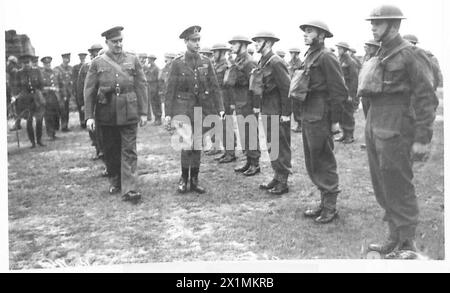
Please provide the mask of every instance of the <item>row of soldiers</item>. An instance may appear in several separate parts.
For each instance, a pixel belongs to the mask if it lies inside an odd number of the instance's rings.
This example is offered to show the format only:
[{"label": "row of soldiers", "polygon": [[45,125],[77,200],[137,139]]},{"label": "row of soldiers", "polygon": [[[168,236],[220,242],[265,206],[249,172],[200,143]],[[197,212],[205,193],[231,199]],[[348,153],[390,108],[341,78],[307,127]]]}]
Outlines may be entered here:
[{"label": "row of soldiers", "polygon": [[[371,177],[376,198],[385,212],[384,220],[388,222],[389,234],[385,243],[369,245],[369,249],[385,254],[397,249],[415,250],[415,235],[418,222],[418,207],[413,184],[412,155],[424,156],[432,137],[435,112],[438,103],[435,92],[437,82],[434,77],[432,62],[423,50],[413,46],[398,34],[403,13],[395,6],[383,5],[373,10],[367,20],[371,21],[374,40],[365,45],[375,47],[373,55],[366,57],[357,81],[351,80],[355,75],[355,70],[349,68],[355,63],[348,53],[349,47],[344,43],[337,44],[339,58],[325,46],[325,39],[334,37],[328,26],[323,21],[311,21],[300,25],[308,50],[296,71],[271,49],[280,38],[268,31],[258,33],[251,39],[241,35],[234,36],[227,44],[216,44],[212,49],[214,62],[200,54],[201,26],[191,26],[179,35],[186,45],[186,52],[173,59],[168,67],[167,81],[162,89],[156,89],[155,70],[151,60],[149,66],[135,55],[123,51],[123,27],[115,27],[102,33],[108,47],[105,53],[93,59],[88,67],[83,89],[86,126],[93,133],[99,129],[102,134],[104,156],[110,183],[109,193],[114,194],[120,193],[125,201],[137,202],[142,198],[137,186],[137,152],[136,148],[137,126],[145,126],[149,117],[149,92],[162,94],[165,108],[165,122],[167,126],[190,130],[190,144],[182,146],[180,160],[181,174],[177,189],[181,194],[189,191],[205,194],[206,189],[200,186],[199,177],[203,134],[212,128],[203,126],[200,133],[195,130],[196,109],[202,108],[202,120],[211,114],[224,118],[222,145],[227,147],[218,162],[227,163],[235,160],[234,148],[226,140],[234,137],[234,131],[226,122],[226,117],[235,114],[248,120],[262,120],[270,154],[274,146],[278,146],[279,155],[271,158],[273,179],[259,187],[275,197],[289,192],[288,181],[291,171],[291,117],[293,113],[301,123],[304,156],[307,173],[320,192],[320,205],[306,210],[303,215],[321,224],[329,223],[337,217],[337,200],[340,189],[335,156],[333,135],[343,130],[343,141],[351,141],[353,137],[352,118],[357,96],[366,100],[367,117],[365,135]],[[261,153],[258,137],[250,137],[249,124],[238,124],[241,143],[246,159],[245,165],[235,168],[236,172],[249,177],[261,172],[259,161]],[[252,42],[261,57],[257,63],[249,54],[247,48]],[[294,93],[297,77],[300,82],[298,93]],[[147,90],[149,79],[155,88]],[[231,50],[235,58],[225,55]],[[256,149],[250,145],[256,138]]]}]

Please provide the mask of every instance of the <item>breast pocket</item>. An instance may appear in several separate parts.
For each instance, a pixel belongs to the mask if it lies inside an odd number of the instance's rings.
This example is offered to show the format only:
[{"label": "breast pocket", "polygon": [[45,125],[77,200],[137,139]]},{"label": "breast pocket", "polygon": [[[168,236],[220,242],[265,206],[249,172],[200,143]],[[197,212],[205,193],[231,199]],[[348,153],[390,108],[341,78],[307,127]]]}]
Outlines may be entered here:
[{"label": "breast pocket", "polygon": [[400,59],[396,58],[385,64],[384,78],[383,82],[385,86],[389,86],[394,84],[401,80],[405,67],[404,63],[400,61]]}]

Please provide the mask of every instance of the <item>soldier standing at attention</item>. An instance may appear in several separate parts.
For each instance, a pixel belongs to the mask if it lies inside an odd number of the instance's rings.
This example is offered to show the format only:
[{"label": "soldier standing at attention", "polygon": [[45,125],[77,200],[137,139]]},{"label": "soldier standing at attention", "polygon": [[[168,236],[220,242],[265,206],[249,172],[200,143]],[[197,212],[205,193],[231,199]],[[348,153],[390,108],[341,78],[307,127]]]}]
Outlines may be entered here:
[{"label": "soldier standing at attention", "polygon": [[57,138],[55,134],[56,128],[58,124],[59,114],[59,98],[60,92],[64,85],[61,77],[52,70],[51,65],[52,57],[48,56],[41,58],[41,62],[45,65],[41,71],[43,79],[43,87],[42,92],[46,102],[45,107],[45,114],[44,116],[47,134],[51,141]]},{"label": "soldier standing at attention", "polygon": [[[261,111],[263,118],[266,134],[267,142],[270,142],[271,146],[268,150],[270,154],[274,144],[278,144],[278,156],[271,158],[271,163],[274,174],[273,179],[267,184],[261,184],[260,189],[266,190],[273,195],[281,195],[289,191],[287,183],[288,177],[291,172],[291,143],[290,130],[291,102],[288,97],[290,82],[289,74],[286,62],[277,55],[273,54],[272,47],[279,39],[272,32],[260,32],[251,39],[255,42],[256,51],[261,54],[261,58],[258,64],[258,69],[262,70],[263,78],[263,88],[261,100]],[[272,119],[278,119],[277,127],[272,130]],[[278,141],[273,141],[272,135],[278,131]]]},{"label": "soldier standing at attention", "polygon": [[[45,101],[42,95],[41,91],[43,87],[43,80],[41,72],[38,68],[34,68],[31,61],[33,56],[27,54],[20,56],[20,60],[24,66],[17,72],[12,89],[12,102],[16,101],[16,112],[27,120],[27,131],[28,137],[31,143],[31,148],[35,148],[36,143],[40,146],[46,146],[41,142],[42,134],[43,119],[45,111]],[[33,116],[36,121],[36,136],[35,134],[33,126]]]},{"label": "soldier standing at attention", "polygon": [[[232,116],[235,109],[235,104],[234,97],[232,89],[228,86],[224,84],[224,79],[225,73],[229,66],[228,67],[227,52],[231,49],[225,44],[214,44],[211,50],[214,55],[214,67],[222,97],[225,110],[225,115],[228,115],[228,119],[232,119]],[[232,162],[236,160],[235,151],[235,146],[234,131],[233,127],[227,127],[226,120],[223,120],[223,131],[222,140],[223,146],[225,150],[223,154],[218,158],[218,162],[222,164]],[[227,138],[232,139],[234,144],[232,149],[227,149]]]},{"label": "soldier standing at attention", "polygon": [[359,72],[362,66],[362,64],[360,60],[356,55],[357,52],[356,49],[352,48],[350,48],[348,52],[349,55],[355,63],[357,67],[357,71],[359,75]]},{"label": "soldier standing at attention", "polygon": [[72,80],[73,68],[69,65],[70,59],[71,54],[69,53],[61,54],[63,63],[53,69],[61,76],[64,83],[64,87],[61,93],[60,108],[61,131],[65,132],[71,131],[68,127],[69,119],[69,106],[71,97],[73,93],[73,78]]},{"label": "soldier standing at attention", "polygon": [[[288,63],[288,69],[290,77],[292,78],[296,70],[300,69],[302,62],[300,58],[299,59],[299,55],[301,51],[299,48],[291,48],[289,51],[291,58],[289,62]],[[293,129],[294,132],[299,133],[302,131],[301,128],[300,106],[300,102],[296,99],[292,99],[292,110],[294,118],[295,122],[296,120],[297,125],[295,129]]]},{"label": "soldier standing at attention", "polygon": [[[253,117],[256,122],[258,121],[258,116],[260,112],[260,97],[256,97],[249,89],[249,81],[252,70],[256,68],[257,65],[248,52],[248,45],[252,43],[248,37],[240,35],[235,35],[229,42],[232,51],[236,56],[233,66],[236,71],[236,81],[233,90],[233,94],[235,102],[236,115],[241,119],[247,120],[249,117]],[[253,176],[261,172],[259,162],[261,154],[258,136],[250,138],[250,128],[248,124],[238,123],[241,144],[244,154],[246,157],[246,163],[242,166],[235,168],[234,171],[239,173],[243,173],[244,176]],[[250,149],[250,139],[256,139],[256,149]]]},{"label": "soldier standing at attention", "polygon": [[339,61],[344,77],[345,83],[347,87],[348,91],[348,98],[344,101],[342,114],[339,122],[342,129],[343,135],[339,138],[335,139],[335,141],[344,143],[345,144],[349,144],[354,142],[354,134],[355,124],[354,113],[358,106],[359,102],[357,98],[358,76],[358,70],[357,65],[348,53],[350,49],[349,45],[345,42],[341,42],[336,45],[338,51]]},{"label": "soldier standing at attention", "polygon": [[[399,33],[401,22],[405,18],[399,7],[388,5],[383,5],[373,10],[371,14],[366,20],[371,22],[373,36],[375,40],[381,43],[381,48],[378,55],[373,58],[379,58],[380,62],[373,62],[374,71],[366,76],[361,75],[361,81],[358,90],[362,95],[371,99],[366,124],[365,133],[370,172],[376,199],[385,212],[383,218],[388,224],[389,232],[387,240],[383,243],[369,244],[369,250],[376,251],[382,254],[388,254],[396,249],[416,251],[415,238],[419,215],[419,209],[413,183],[412,155],[425,155],[432,136],[436,102],[433,96],[433,84],[421,67],[421,61],[417,59],[415,52],[410,43],[404,40]],[[374,87],[374,80],[378,82]]]},{"label": "soldier standing at attention", "polygon": [[[224,107],[217,79],[211,61],[207,58],[199,54],[200,44],[200,26],[191,26],[182,32],[179,38],[184,40],[187,50],[184,55],[176,58],[172,63],[169,73],[167,85],[165,109],[166,117],[166,123],[170,125],[172,116],[180,115],[184,115],[190,118],[190,125],[185,126],[190,127],[191,141],[191,145],[181,150],[181,176],[178,187],[178,192],[183,193],[187,192],[187,184],[190,171],[190,190],[199,193],[205,193],[205,189],[199,185],[198,177],[200,165],[201,153],[202,133],[198,133],[194,132],[194,107],[201,107],[203,116],[220,114],[223,119],[224,113]],[[180,123],[180,121],[175,121],[175,123]]]},{"label": "soldier standing at attention", "polygon": [[159,76],[159,94],[161,98],[161,102],[164,103],[165,101],[165,95],[169,70],[171,65],[173,61],[176,56],[174,53],[167,53],[164,55],[165,61],[165,65],[161,70]]},{"label": "soldier standing at attention", "polygon": [[137,128],[138,122],[142,128],[147,122],[147,101],[146,82],[142,67],[138,59],[135,55],[123,51],[122,44],[122,33],[123,27],[118,26],[101,33],[105,37],[108,49],[104,54],[94,59],[91,64],[86,78],[84,90],[85,102],[85,109],[88,129],[94,131],[95,127],[101,127],[104,149],[104,154],[110,181],[109,194],[122,193],[122,200],[135,203],[141,199],[141,195],[137,187],[137,153],[136,146]]},{"label": "soldier standing at attention", "polygon": [[[77,93],[81,96],[79,101],[82,102],[83,113],[84,111],[84,85],[88,71],[92,61],[98,56],[100,50],[102,50],[102,45],[98,44],[93,44],[88,50],[90,56],[91,62],[86,63],[81,66],[78,76],[76,85],[77,89]],[[94,131],[88,130],[89,135],[92,143],[96,150],[96,154],[93,158],[93,160],[103,159],[104,154],[103,149],[102,137],[101,132],[101,127],[95,127]],[[102,175],[107,175],[106,168]],[[94,112],[95,115],[95,109]]]},{"label": "soldier standing at attention", "polygon": [[148,85],[148,97],[150,101],[149,105],[148,114],[148,121],[151,120],[150,112],[150,104],[152,109],[155,120],[152,125],[154,126],[158,126],[162,124],[161,119],[162,114],[161,99],[159,93],[159,74],[160,70],[155,63],[157,57],[151,53],[148,57],[149,62],[145,72],[146,77]]},{"label": "soldier standing at attention", "polygon": [[85,53],[80,53],[78,54],[80,61],[80,63],[73,66],[72,75],[73,95],[75,98],[76,103],[79,116],[80,124],[81,128],[85,129],[86,127],[84,115],[84,109],[82,109],[82,108],[84,104],[84,98],[82,94],[78,92],[77,82],[80,69],[85,63],[85,61],[87,54]]},{"label": "soldier standing at attention", "polygon": [[309,176],[320,192],[321,200],[319,207],[305,210],[304,216],[313,218],[316,223],[324,224],[332,221],[338,214],[336,207],[337,197],[340,191],[337,170],[337,165],[334,153],[333,133],[339,130],[339,121],[342,110],[342,104],[349,96],[344,81],[344,77],[336,55],[324,47],[325,38],[330,38],[334,36],[324,22],[315,20],[301,25],[300,29],[304,31],[305,45],[309,46],[302,68],[309,68],[310,80],[306,97],[301,107],[303,148],[306,168]]}]

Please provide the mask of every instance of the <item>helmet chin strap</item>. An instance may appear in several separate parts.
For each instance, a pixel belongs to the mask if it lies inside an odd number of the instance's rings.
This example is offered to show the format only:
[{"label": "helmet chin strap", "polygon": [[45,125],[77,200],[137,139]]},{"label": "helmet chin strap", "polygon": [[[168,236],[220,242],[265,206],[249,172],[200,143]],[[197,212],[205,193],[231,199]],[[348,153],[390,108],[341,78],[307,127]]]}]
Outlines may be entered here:
[{"label": "helmet chin strap", "polygon": [[266,44],[266,42],[268,41],[264,40],[263,45],[261,47],[258,51],[258,53],[261,53],[262,55],[262,50],[265,48]]},{"label": "helmet chin strap", "polygon": [[380,38],[380,42],[383,42],[383,40],[389,33],[391,29],[393,24],[392,23],[391,21],[388,21],[388,25],[387,27],[383,33]]}]

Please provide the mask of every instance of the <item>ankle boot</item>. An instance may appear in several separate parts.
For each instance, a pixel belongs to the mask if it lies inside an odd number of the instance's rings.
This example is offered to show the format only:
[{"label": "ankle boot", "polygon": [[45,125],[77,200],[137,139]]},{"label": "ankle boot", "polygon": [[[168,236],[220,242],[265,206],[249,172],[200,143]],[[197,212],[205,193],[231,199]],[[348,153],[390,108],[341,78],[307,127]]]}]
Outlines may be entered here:
[{"label": "ankle boot", "polygon": [[199,175],[199,168],[192,168],[191,166],[191,172],[190,177],[191,175],[190,182],[190,190],[201,194],[205,193],[206,191],[203,187],[199,186],[198,173]]},{"label": "ankle boot", "polygon": [[186,193],[187,191],[187,184],[189,176],[189,168],[182,168],[182,174],[178,184],[178,189],[176,190],[180,193]]}]

